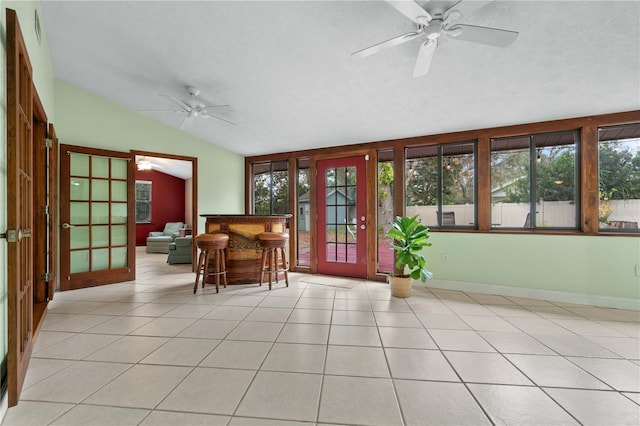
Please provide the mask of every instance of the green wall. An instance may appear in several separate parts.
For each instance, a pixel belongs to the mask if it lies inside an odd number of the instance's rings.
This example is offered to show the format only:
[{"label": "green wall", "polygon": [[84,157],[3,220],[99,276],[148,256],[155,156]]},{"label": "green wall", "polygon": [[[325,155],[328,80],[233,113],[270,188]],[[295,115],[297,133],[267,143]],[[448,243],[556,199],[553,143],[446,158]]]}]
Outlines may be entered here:
[{"label": "green wall", "polygon": [[[129,110],[86,91],[60,80],[55,80],[55,105],[57,120],[54,124],[60,143],[118,151],[141,150],[164,154],[173,154],[198,158],[198,174],[197,178],[198,190],[198,215],[205,213],[244,213],[244,158],[218,146],[189,135],[182,131],[151,119],[139,113]],[[204,231],[204,220],[199,218],[198,231]]]},{"label": "green wall", "polygon": [[[635,300],[637,306],[640,300],[640,277],[636,276],[636,265],[640,265],[640,238],[609,236],[527,235],[454,233],[434,233],[430,237],[433,246],[425,250],[429,269],[434,273],[435,285],[442,281],[477,283],[511,287],[518,289],[535,289],[544,291],[571,293],[585,297],[575,299],[575,303],[586,303],[591,296],[593,301],[610,298],[622,298]],[[446,264],[441,260],[444,253],[447,258]]]}]

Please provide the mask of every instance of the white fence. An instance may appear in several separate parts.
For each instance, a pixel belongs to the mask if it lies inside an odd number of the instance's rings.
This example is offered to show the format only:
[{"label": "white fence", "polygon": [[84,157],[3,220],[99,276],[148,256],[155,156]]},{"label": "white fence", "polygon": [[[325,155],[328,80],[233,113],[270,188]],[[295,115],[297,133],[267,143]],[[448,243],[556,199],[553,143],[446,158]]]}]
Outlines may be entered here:
[{"label": "white fence", "polygon": [[[549,201],[536,204],[536,223],[537,227],[547,226],[552,227],[574,227],[577,222],[575,204],[565,201]],[[524,227],[529,211],[529,204],[519,203],[492,203],[491,215],[492,227],[511,228],[520,228]],[[611,214],[607,220],[611,221],[626,221],[640,224],[640,200],[612,200],[608,202],[611,209]],[[455,225],[460,226],[474,225],[474,205],[448,205],[443,207],[443,212],[453,212],[455,216]],[[437,206],[406,206],[406,215],[411,216],[418,215],[426,226],[437,226]]]}]

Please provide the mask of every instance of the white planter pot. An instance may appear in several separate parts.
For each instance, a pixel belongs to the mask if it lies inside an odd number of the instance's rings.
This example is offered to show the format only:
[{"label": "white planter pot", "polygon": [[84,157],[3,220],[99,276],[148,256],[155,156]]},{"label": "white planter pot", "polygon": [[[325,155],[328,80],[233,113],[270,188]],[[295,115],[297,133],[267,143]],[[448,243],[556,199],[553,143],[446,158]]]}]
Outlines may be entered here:
[{"label": "white planter pot", "polygon": [[412,282],[410,277],[402,277],[388,276],[392,296],[401,298],[405,298],[411,296],[411,290]]}]

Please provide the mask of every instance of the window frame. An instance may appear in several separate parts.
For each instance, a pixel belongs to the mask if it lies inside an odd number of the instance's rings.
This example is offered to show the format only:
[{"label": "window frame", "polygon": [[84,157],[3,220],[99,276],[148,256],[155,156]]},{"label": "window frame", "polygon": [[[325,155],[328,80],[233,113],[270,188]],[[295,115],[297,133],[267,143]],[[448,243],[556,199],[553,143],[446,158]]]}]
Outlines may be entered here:
[{"label": "window frame", "polygon": [[[406,194],[407,190],[407,172],[406,167],[409,160],[408,152],[413,149],[430,148],[435,147],[436,151],[437,167],[437,192],[436,218],[437,224],[428,225],[430,229],[473,230],[478,229],[478,140],[466,140],[439,144],[407,146],[403,151],[403,160],[405,164],[405,172],[403,178],[403,184],[404,188],[403,195],[403,205],[406,212],[407,200]],[[470,144],[473,148],[471,155],[473,155],[473,213],[473,224],[445,224],[443,219],[444,209],[452,204],[444,204],[444,165],[443,158],[453,156],[453,154],[444,154],[445,149],[453,148]],[[413,157],[416,158],[432,158],[434,157],[423,157]]]},{"label": "window frame", "polygon": [[[580,229],[581,206],[581,141],[580,132],[574,128],[560,131],[522,134],[506,137],[491,138],[489,142],[489,167],[490,181],[489,190],[493,191],[493,184],[491,178],[493,168],[492,163],[492,153],[506,150],[495,150],[491,147],[494,142],[528,138],[528,146],[521,149],[523,152],[528,151],[528,185],[529,205],[528,214],[523,226],[499,227],[491,222],[491,230],[531,230],[558,231],[576,231]],[[575,221],[573,226],[538,226],[537,209],[538,201],[542,198],[538,190],[538,161],[542,150],[547,147],[568,146],[567,144],[551,144],[543,145],[535,142],[542,137],[553,137],[562,135],[573,135],[574,156],[573,179],[574,185],[573,200]],[[490,196],[491,210],[494,203]],[[490,215],[493,217],[493,210]]]}]

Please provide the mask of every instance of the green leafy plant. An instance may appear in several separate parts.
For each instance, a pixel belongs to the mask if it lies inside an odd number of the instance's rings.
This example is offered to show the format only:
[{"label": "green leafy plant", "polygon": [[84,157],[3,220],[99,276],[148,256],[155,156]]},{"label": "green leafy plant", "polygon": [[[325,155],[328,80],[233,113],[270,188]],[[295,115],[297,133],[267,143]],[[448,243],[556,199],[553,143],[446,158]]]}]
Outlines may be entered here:
[{"label": "green leafy plant", "polygon": [[[426,260],[422,253],[422,249],[433,245],[428,241],[429,235],[429,228],[421,223],[417,215],[413,217],[401,216],[396,217],[386,234],[394,240],[390,247],[396,251],[396,268],[402,272],[403,277],[410,277],[417,280],[419,279],[423,282],[432,278],[433,274],[426,269]],[[408,274],[403,273],[408,270]]]}]

